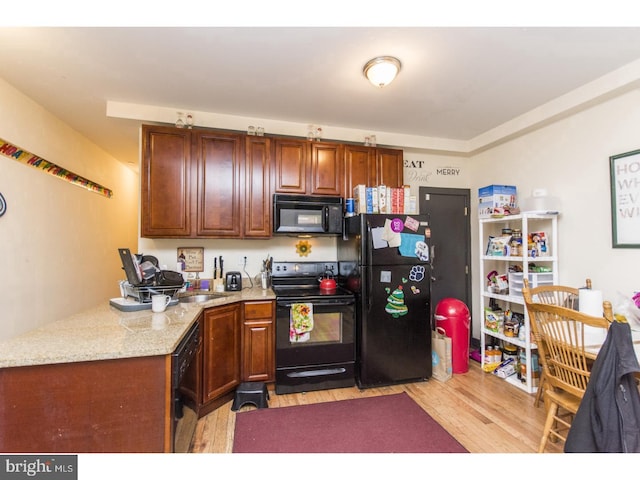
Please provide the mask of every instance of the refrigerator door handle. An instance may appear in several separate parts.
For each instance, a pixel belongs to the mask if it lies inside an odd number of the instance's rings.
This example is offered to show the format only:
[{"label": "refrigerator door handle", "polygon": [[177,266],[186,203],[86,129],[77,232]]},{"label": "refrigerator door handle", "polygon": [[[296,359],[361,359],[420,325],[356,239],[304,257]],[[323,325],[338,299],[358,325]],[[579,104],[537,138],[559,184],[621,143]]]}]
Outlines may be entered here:
[{"label": "refrigerator door handle", "polygon": [[367,297],[367,312],[370,312],[372,308],[372,301],[373,297],[371,292],[373,284],[372,282],[373,278],[373,269],[374,268],[371,267],[367,268],[367,289],[365,293],[366,293]]},{"label": "refrigerator door handle", "polygon": [[365,265],[372,266],[373,260],[373,248],[372,241],[373,243],[372,231],[371,226],[369,221],[367,221],[366,224],[367,233],[366,238],[367,240],[365,245],[362,246],[366,248],[366,253],[367,261]]},{"label": "refrigerator door handle", "polygon": [[435,245],[431,245],[430,259],[432,260],[429,260],[433,263],[435,259]]}]

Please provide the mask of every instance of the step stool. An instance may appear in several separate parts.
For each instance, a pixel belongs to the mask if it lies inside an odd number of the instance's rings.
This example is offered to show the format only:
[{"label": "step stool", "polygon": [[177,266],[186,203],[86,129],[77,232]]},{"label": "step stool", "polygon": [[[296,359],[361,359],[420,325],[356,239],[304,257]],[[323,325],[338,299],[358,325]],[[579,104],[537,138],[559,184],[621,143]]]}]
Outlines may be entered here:
[{"label": "step stool", "polygon": [[236,388],[235,397],[231,409],[232,411],[236,411],[244,405],[248,403],[254,405],[258,408],[268,408],[268,403],[269,395],[267,387],[264,382],[246,382],[241,384]]}]

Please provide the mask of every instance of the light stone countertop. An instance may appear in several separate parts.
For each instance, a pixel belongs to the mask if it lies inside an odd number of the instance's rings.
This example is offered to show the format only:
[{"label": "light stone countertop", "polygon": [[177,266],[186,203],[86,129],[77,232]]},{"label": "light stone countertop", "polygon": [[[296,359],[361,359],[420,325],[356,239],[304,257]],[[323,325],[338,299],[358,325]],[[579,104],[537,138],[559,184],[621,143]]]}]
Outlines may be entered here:
[{"label": "light stone countertop", "polygon": [[[164,313],[153,313],[150,309],[132,312],[123,312],[110,305],[108,300],[96,307],[35,329],[12,339],[0,343],[0,368],[114,359],[171,354],[189,328],[197,319],[203,309],[238,302],[256,300],[272,300],[276,297],[271,289],[264,290],[255,287],[236,292],[225,292],[225,296],[201,303],[179,303],[174,306],[169,306]],[[192,292],[195,294],[208,292]]]}]

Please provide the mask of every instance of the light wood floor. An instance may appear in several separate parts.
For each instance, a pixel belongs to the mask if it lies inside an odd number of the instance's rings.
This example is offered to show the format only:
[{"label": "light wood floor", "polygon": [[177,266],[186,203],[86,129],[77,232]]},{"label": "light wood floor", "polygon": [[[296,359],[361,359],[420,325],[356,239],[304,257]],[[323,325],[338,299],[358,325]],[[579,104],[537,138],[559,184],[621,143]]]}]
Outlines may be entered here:
[{"label": "light wood floor", "polygon": [[[269,409],[288,406],[406,392],[468,450],[473,453],[536,453],[541,434],[545,415],[544,406],[533,407],[534,397],[492,375],[482,371],[478,363],[470,361],[469,373],[455,375],[449,381],[442,383],[434,380],[386,387],[360,390],[356,387],[298,394],[277,395],[270,390]],[[231,411],[231,401],[198,421],[190,451],[196,453],[232,453],[236,413]],[[546,452],[561,452],[561,447],[548,444]],[[254,406],[244,406],[240,411],[251,410]]]}]

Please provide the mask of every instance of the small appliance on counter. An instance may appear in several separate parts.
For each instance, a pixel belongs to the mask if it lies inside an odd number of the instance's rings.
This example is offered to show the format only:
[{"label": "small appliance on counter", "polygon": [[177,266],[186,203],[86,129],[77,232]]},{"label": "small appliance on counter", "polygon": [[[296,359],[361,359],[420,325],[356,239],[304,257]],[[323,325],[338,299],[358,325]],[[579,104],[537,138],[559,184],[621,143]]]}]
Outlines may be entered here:
[{"label": "small appliance on counter", "polygon": [[241,272],[235,271],[227,272],[225,280],[225,291],[242,291],[242,277]]}]

